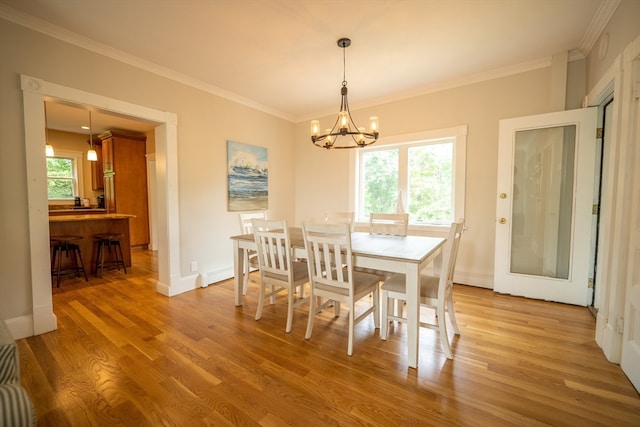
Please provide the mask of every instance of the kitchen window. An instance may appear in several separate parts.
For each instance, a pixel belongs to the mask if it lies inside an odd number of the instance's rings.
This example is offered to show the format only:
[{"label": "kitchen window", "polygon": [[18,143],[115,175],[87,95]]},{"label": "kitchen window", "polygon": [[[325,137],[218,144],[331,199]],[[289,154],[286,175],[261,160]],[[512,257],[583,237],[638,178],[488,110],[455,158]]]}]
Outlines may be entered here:
[{"label": "kitchen window", "polygon": [[72,200],[76,197],[80,196],[79,189],[82,188],[82,152],[77,152],[60,150],[56,149],[56,156],[46,158],[47,174],[47,191],[49,200]]},{"label": "kitchen window", "polygon": [[417,226],[449,226],[455,219],[464,217],[466,146],[467,126],[458,127],[385,138],[369,147],[358,150],[355,157],[356,207],[356,222],[368,222],[370,212],[378,212],[391,213],[404,211],[409,213],[410,225]]}]

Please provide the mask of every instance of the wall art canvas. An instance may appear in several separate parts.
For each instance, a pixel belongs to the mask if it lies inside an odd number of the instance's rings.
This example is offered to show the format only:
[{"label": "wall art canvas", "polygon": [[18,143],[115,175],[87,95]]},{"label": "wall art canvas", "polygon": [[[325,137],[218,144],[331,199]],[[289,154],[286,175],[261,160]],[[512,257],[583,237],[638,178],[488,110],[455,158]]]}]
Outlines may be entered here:
[{"label": "wall art canvas", "polygon": [[227,145],[228,201],[228,211],[268,210],[268,177],[267,148],[236,142],[228,140]]}]

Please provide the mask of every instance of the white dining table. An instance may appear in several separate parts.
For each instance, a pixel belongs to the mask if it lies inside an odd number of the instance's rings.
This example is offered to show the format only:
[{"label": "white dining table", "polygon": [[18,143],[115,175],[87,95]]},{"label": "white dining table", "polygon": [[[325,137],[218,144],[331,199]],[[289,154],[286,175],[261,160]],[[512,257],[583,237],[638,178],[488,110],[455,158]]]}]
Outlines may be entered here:
[{"label": "white dining table", "polygon": [[[441,261],[441,250],[446,240],[446,238],[421,236],[397,236],[379,235],[362,232],[352,232],[352,252],[354,256],[354,266],[406,274],[407,294],[406,308],[407,322],[408,364],[411,368],[417,368],[418,360],[419,328],[419,280],[420,272],[433,261],[436,267]],[[241,306],[243,296],[244,250],[256,250],[256,245],[253,234],[232,236],[234,251],[234,276],[235,306]],[[294,256],[298,258],[307,258],[301,227],[290,227],[290,240]]]}]

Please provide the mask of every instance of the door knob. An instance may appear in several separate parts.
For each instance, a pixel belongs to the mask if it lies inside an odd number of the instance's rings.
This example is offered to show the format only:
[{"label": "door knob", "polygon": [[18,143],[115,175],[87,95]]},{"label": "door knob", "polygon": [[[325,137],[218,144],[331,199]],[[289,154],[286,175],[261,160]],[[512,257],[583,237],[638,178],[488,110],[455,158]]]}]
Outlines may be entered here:
[{"label": "door knob", "polygon": [[507,194],[505,193],[500,193],[499,196],[500,199],[505,199],[507,198]]},{"label": "door knob", "polygon": [[501,218],[497,221],[501,224],[506,224],[507,220],[506,222],[506,218]]}]

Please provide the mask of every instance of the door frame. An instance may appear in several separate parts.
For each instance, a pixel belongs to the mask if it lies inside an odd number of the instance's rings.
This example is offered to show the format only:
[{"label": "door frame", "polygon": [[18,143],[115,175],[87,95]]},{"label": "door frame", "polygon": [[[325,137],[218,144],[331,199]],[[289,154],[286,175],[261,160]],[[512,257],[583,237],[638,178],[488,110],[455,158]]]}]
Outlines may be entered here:
[{"label": "door frame", "polygon": [[30,320],[24,319],[21,325],[16,325],[20,336],[36,335],[57,329],[57,319],[53,311],[51,288],[48,215],[45,154],[42,148],[45,144],[45,121],[44,102],[47,98],[84,105],[157,123],[155,130],[156,152],[156,171],[158,211],[157,219],[159,244],[158,251],[158,280],[155,287],[159,293],[169,296],[180,293],[180,233],[178,211],[177,115],[174,114],[63,86],[26,75],[20,75],[23,97],[29,226],[29,245],[32,298],[32,316]]},{"label": "door frame", "polygon": [[632,105],[637,89],[633,80],[633,59],[640,57],[640,35],[613,61],[611,66],[590,92],[585,99],[585,106],[600,106],[610,94],[614,94],[612,121],[610,128],[611,136],[610,147],[604,152],[603,195],[601,210],[601,239],[598,250],[597,261],[600,268],[596,272],[596,281],[599,285],[596,289],[596,298],[599,302],[598,312],[596,316],[596,343],[601,347],[606,358],[611,362],[620,363],[621,359],[624,320],[626,300],[627,274],[630,262],[629,255],[629,234],[632,206],[628,198],[633,186],[628,177],[632,174],[634,165],[628,160],[631,153],[633,129]]}]

